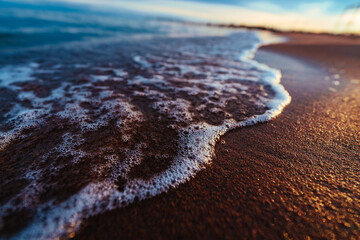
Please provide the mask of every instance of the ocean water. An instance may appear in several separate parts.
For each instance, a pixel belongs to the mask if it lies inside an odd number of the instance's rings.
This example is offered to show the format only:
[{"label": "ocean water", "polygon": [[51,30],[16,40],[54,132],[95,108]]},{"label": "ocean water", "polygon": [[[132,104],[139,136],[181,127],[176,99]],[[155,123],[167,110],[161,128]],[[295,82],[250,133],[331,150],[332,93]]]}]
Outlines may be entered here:
[{"label": "ocean water", "polygon": [[0,236],[18,239],[67,237],[75,232],[87,217],[120,207],[124,207],[133,202],[155,196],[190,180],[201,170],[209,166],[214,157],[214,147],[219,137],[231,129],[268,121],[280,114],[291,98],[280,82],[281,72],[251,59],[259,46],[278,39],[265,32],[222,29],[181,23],[127,12],[106,14],[74,6],[33,5],[4,2],[0,12],[0,18],[7,23],[0,28],[0,185],[1,189],[0,206]]}]

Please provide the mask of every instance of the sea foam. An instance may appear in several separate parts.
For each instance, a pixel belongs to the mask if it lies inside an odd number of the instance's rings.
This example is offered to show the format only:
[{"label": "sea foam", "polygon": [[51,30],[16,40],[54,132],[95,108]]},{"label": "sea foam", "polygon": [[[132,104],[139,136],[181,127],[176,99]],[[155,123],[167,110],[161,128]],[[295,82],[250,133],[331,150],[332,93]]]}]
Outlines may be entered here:
[{"label": "sea foam", "polygon": [[[279,70],[271,68],[252,59],[256,49],[264,43],[261,33],[241,31],[226,36],[193,38],[165,39],[159,47],[152,43],[142,53],[129,53],[131,67],[88,65],[59,63],[51,67],[35,63],[18,66],[5,66],[0,69],[0,86],[18,93],[17,102],[6,113],[5,124],[11,126],[0,131],[0,150],[5,151],[19,139],[31,139],[33,132],[55,123],[65,127],[60,127],[58,143],[51,147],[33,163],[31,168],[22,175],[12,177],[25,179],[30,183],[0,207],[2,218],[12,209],[36,208],[31,221],[26,228],[12,238],[53,238],[70,234],[78,229],[84,219],[108,210],[126,206],[134,201],[152,197],[189,180],[210,163],[215,155],[214,148],[219,138],[229,130],[271,120],[280,114],[285,106],[290,103],[291,97],[280,83],[281,75]],[[88,160],[92,177],[86,180],[84,186],[66,198],[58,202],[54,196],[45,201],[39,200],[49,187],[56,188],[58,183],[43,179],[46,174],[61,178],[60,172],[66,167],[74,168]],[[44,87],[43,74],[49,79],[61,76],[63,71],[74,72],[72,79],[63,79],[60,84],[55,85],[44,96],[34,90],[25,90],[26,82],[34,82],[35,87]],[[151,161],[165,166],[158,169]],[[149,166],[155,168],[149,173],[145,171]],[[26,200],[19,204],[16,199],[24,199],[26,195]],[[0,225],[5,226],[5,222],[1,220]],[[68,159],[62,164],[60,159]],[[119,178],[123,183],[120,187]],[[142,168],[143,163],[148,167]]]}]

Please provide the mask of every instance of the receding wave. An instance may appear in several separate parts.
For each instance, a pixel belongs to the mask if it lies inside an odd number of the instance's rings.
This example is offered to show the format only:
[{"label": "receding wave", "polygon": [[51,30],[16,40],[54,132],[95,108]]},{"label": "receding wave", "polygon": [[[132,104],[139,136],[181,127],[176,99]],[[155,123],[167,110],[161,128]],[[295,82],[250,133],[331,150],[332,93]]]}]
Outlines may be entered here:
[{"label": "receding wave", "polygon": [[[269,120],[277,116],[290,101],[290,96],[280,84],[281,73],[248,58],[262,42],[256,32],[240,32],[221,37],[163,38],[141,41],[130,41],[119,44],[105,44],[89,49],[60,49],[25,57],[29,60],[21,64],[2,65],[0,69],[0,115],[1,207],[1,227],[12,230],[8,235],[25,238],[47,238],[66,235],[76,230],[85,218],[103,211],[125,206],[133,202],[159,194],[188,180],[210,163],[214,155],[214,146],[219,137],[230,129],[250,125]],[[13,216],[23,216],[21,222],[15,227],[9,225]]]}]

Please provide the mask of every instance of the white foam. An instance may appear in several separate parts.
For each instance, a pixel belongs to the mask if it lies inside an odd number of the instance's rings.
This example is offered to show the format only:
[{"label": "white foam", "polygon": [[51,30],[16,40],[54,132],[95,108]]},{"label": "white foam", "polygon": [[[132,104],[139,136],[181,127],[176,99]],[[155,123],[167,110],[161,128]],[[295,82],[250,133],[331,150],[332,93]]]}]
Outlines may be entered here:
[{"label": "white foam", "polygon": [[333,81],[333,83],[335,86],[339,86],[340,84],[340,82],[338,81]]},{"label": "white foam", "polygon": [[30,63],[26,65],[17,66],[13,66],[11,65],[0,68],[0,86],[4,87],[8,87],[14,83],[23,82],[29,81],[35,79],[32,77],[32,73],[33,75],[35,69],[39,66],[37,63]]},{"label": "white foam", "polygon": [[[105,157],[106,164],[96,167],[95,171],[101,173],[104,167],[117,166],[106,180],[91,183],[61,204],[56,204],[50,201],[40,205],[34,219],[26,229],[14,237],[23,239],[36,238],[52,238],[65,235],[77,230],[84,218],[132,203],[136,199],[144,199],[156,195],[187,181],[212,161],[214,154],[214,147],[219,138],[229,130],[271,120],[280,114],[286,105],[290,103],[291,97],[280,83],[281,75],[280,71],[259,63],[251,59],[257,48],[263,44],[258,38],[262,36],[249,33],[247,40],[236,35],[226,37],[224,41],[217,44],[215,40],[200,47],[195,44],[188,44],[178,49],[179,54],[171,58],[159,50],[159,55],[136,56],[132,58],[140,67],[153,73],[153,77],[137,76],[130,78],[124,70],[96,67],[102,73],[90,76],[91,82],[73,86],[65,82],[48,97],[41,99],[30,93],[21,93],[20,98],[36,103],[37,109],[22,109],[17,106],[11,112],[14,121],[22,119],[18,130],[28,125],[41,124],[36,122],[43,119],[45,114],[49,114],[51,107],[47,102],[52,99],[65,107],[55,115],[80,126],[83,132],[93,131],[107,125],[110,119],[117,119],[116,124],[122,134],[122,140],[126,142],[132,139],[134,126],[140,126],[145,120],[141,112],[134,110],[127,97],[104,87],[95,87],[94,83],[101,81],[113,79],[113,73],[122,81],[124,77],[129,86],[141,86],[144,90],[133,91],[133,96],[146,96],[154,101],[153,109],[175,119],[173,123],[179,122],[186,123],[184,127],[175,126],[180,136],[179,151],[170,168],[156,174],[150,179],[131,179],[127,175],[131,168],[141,163],[144,157],[143,149],[148,147],[140,141],[134,148],[122,149],[125,153],[125,159],[119,164],[116,155],[110,154]],[[239,122],[229,117],[220,125],[211,125],[203,121],[197,122],[193,120],[194,114],[191,110],[192,102],[179,97],[174,99],[164,91],[170,91],[176,96],[181,93],[199,97],[204,104],[195,107],[199,112],[209,108],[210,112],[215,114],[223,111],[228,102],[236,99],[237,94],[247,96],[254,105],[269,107],[263,114],[253,116]],[[64,155],[70,154],[76,163],[82,156],[95,156],[91,153],[77,150],[74,148],[85,141],[80,137],[68,133],[63,136],[62,143],[52,150]],[[28,69],[16,70],[15,79],[33,79],[32,75],[39,66],[34,67],[29,65]],[[251,84],[270,87],[275,95],[269,97],[264,90],[255,95],[251,91]],[[81,106],[85,101],[99,107],[93,112],[100,117],[91,119],[89,110]],[[114,180],[120,176],[128,180],[123,191],[118,191]],[[8,142],[17,137],[15,129],[10,138],[6,133],[0,143]],[[3,74],[3,81],[7,86],[14,82],[8,74]],[[88,87],[96,88],[99,92],[97,97],[93,97]],[[43,187],[35,176],[31,186]],[[11,207],[11,201],[6,205],[1,207],[1,211]],[[36,189],[30,195],[36,199]],[[167,74],[171,75],[171,81],[164,77]],[[84,68],[89,65],[74,66]],[[106,151],[106,149],[97,149],[97,151]],[[101,113],[105,109],[107,113]],[[50,211],[44,211],[48,207]]]},{"label": "white foam", "polygon": [[128,73],[122,69],[112,69],[112,70],[117,77],[124,77],[128,76]]},{"label": "white foam", "polygon": [[109,76],[107,75],[91,75],[92,81],[104,81],[109,79]]}]

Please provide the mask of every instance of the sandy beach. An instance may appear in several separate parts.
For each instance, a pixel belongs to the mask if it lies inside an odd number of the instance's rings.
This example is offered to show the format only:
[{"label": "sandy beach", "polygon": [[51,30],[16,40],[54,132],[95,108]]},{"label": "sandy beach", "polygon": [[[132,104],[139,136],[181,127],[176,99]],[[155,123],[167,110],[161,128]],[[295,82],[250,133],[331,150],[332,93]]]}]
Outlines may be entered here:
[{"label": "sandy beach", "polygon": [[283,76],[281,81],[292,97],[292,102],[276,120],[246,128],[236,129],[224,135],[216,145],[216,156],[211,165],[199,173],[189,182],[158,196],[92,217],[84,222],[80,231],[75,235],[75,239],[356,239],[360,238],[360,115],[360,45],[358,40],[319,35],[289,34],[291,42],[262,47],[256,54],[255,59],[270,66],[281,70]]},{"label": "sandy beach", "polygon": [[241,0],[116,1],[110,0],[9,0],[0,2],[0,69],[0,239],[209,239],[360,239],[360,2],[328,0],[304,0],[294,1],[272,0],[251,1]]}]

